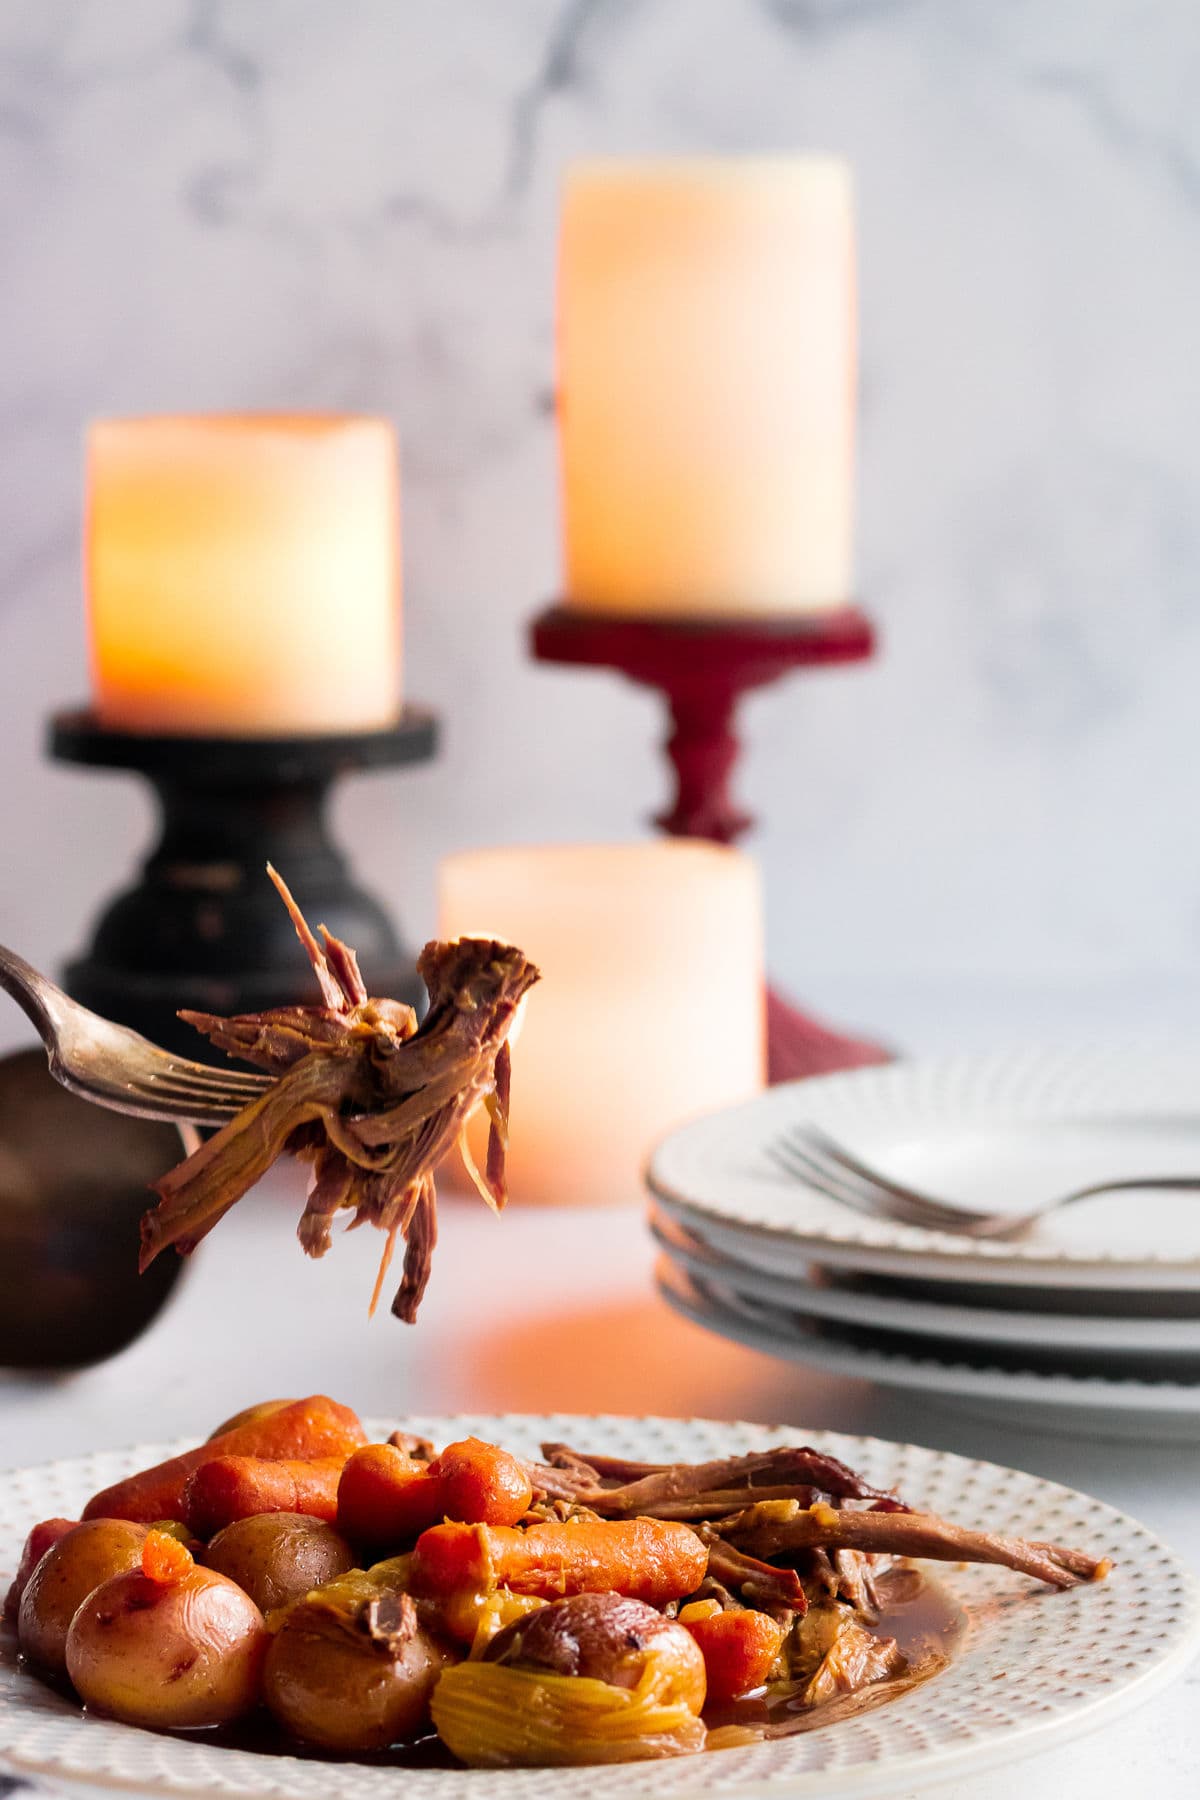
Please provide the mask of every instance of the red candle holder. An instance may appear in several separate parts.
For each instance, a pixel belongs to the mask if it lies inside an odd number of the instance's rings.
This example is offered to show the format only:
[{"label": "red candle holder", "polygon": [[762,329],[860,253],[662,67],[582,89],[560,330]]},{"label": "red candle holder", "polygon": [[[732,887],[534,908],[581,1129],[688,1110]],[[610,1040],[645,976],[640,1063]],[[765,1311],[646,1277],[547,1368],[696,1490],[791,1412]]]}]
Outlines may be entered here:
[{"label": "red candle holder", "polygon": [[[770,683],[792,669],[861,661],[871,656],[875,643],[873,625],[865,613],[851,607],[775,620],[675,621],[607,614],[556,604],[541,614],[530,628],[534,657],[545,662],[613,668],[634,682],[662,690],[670,708],[671,728],[665,746],[676,776],[673,803],[653,821],[666,833],[730,844],[754,823],[733,798],[732,781],[741,747],[736,728],[736,708],[743,693]],[[880,1044],[842,1033],[809,1016],[769,986],[767,994],[768,1079],[773,1082],[887,1061],[892,1053]]]}]

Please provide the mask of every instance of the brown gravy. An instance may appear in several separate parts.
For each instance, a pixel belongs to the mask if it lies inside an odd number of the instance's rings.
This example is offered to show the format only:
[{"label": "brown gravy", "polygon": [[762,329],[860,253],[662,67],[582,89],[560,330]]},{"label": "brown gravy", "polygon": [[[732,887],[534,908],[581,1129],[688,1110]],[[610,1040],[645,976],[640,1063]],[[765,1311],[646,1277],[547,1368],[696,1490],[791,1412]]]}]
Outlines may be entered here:
[{"label": "brown gravy", "polygon": [[[920,1571],[904,1568],[888,1572],[877,1583],[884,1608],[873,1635],[896,1639],[908,1665],[901,1674],[845,1698],[813,1708],[799,1709],[795,1695],[761,1692],[704,1715],[711,1728],[722,1728],[714,1749],[815,1729],[884,1703],[939,1672],[954,1653],[967,1630],[966,1614],[946,1588]],[[314,1761],[353,1762],[368,1766],[427,1769],[460,1767],[435,1734],[410,1745],[349,1757],[303,1745],[286,1736],[265,1713],[261,1712],[222,1728],[163,1734],[197,1743],[263,1755],[292,1756]],[[74,1698],[66,1683],[49,1682],[24,1669],[16,1649],[15,1634],[8,1625],[0,1629],[0,1666],[22,1666],[23,1677],[43,1691],[48,1686],[69,1700]]]},{"label": "brown gravy", "polygon": [[795,1690],[765,1690],[730,1703],[720,1709],[706,1709],[704,1718],[717,1739],[708,1747],[715,1750],[816,1729],[879,1706],[938,1674],[954,1655],[966,1633],[968,1616],[942,1583],[915,1568],[897,1568],[877,1578],[876,1584],[882,1606],[880,1620],[870,1629],[876,1638],[896,1640],[906,1665],[897,1675],[816,1707],[803,1707]]}]

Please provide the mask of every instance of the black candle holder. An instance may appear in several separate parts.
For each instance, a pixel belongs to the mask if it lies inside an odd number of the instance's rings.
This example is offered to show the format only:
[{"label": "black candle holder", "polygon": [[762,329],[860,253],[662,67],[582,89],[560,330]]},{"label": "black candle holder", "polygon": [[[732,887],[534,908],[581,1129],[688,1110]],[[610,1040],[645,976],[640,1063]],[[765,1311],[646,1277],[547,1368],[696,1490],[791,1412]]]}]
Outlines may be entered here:
[{"label": "black candle holder", "polygon": [[313,1000],[303,956],[263,865],[272,861],[287,881],[304,913],[356,947],[368,990],[420,1005],[425,995],[409,953],[383,906],[359,885],[327,829],[327,800],[332,784],[347,774],[422,763],[435,755],[439,723],[430,712],[407,708],[394,727],[357,733],[255,739],[153,735],[108,728],[87,711],[61,712],[50,721],[47,750],[54,759],[90,768],[129,771],[148,779],[160,803],[161,833],[134,886],[118,895],[101,914],[87,951],[64,970],[67,989],[79,1001],[177,1051],[203,1058],[205,1042],[175,1017],[179,1007],[229,1014]]}]

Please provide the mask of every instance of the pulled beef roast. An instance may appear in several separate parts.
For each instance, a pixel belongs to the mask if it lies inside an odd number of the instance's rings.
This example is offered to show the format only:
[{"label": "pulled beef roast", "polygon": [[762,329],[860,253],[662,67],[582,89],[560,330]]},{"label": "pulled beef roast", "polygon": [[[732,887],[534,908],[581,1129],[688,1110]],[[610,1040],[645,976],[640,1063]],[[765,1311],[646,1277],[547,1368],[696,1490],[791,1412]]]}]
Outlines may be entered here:
[{"label": "pulled beef roast", "polygon": [[737,1547],[759,1557],[788,1556],[817,1549],[833,1553],[834,1568],[843,1550],[945,1561],[1000,1564],[1056,1587],[1068,1587],[1106,1575],[1109,1565],[1089,1554],[1048,1543],[968,1530],[930,1514],[838,1508],[825,1502],[802,1506],[797,1500],[768,1500],[720,1523],[723,1535]]},{"label": "pulled beef roast", "polygon": [[[406,1241],[403,1277],[391,1311],[412,1323],[427,1282],[436,1236],[435,1166],[457,1142],[480,1193],[495,1211],[504,1206],[510,1072],[507,1037],[518,1003],[540,974],[519,950],[499,942],[470,938],[426,944],[417,965],[429,993],[429,1010],[420,1026],[411,1007],[367,995],[353,951],[322,927],[318,944],[281,878],[268,868],[315,971],[324,1004],[319,1007],[294,1006],[229,1019],[186,1011],[180,1015],[224,1051],[277,1077],[272,1086],[156,1185],[161,1202],[142,1219],[142,1269],[169,1245],[187,1254],[283,1153],[290,1152],[313,1164],[313,1180],[297,1233],[307,1254],[320,1257],[329,1248],[334,1215],[352,1212],[352,1226],[369,1223],[388,1234],[371,1308],[373,1312],[398,1234]],[[477,1171],[465,1142],[465,1125],[480,1104],[491,1118],[485,1170]]]},{"label": "pulled beef roast", "polygon": [[546,1465],[531,1465],[530,1479],[550,1497],[566,1497],[606,1518],[652,1515],[662,1519],[704,1521],[725,1514],[736,1514],[758,1501],[830,1498],[868,1500],[884,1510],[906,1510],[900,1501],[869,1484],[837,1459],[808,1447],[784,1447],[697,1465],[627,1464],[604,1458],[592,1461],[560,1443],[542,1445]]},{"label": "pulled beef roast", "polygon": [[[700,1464],[654,1464],[596,1455],[554,1441],[541,1445],[543,1461],[524,1464],[536,1496],[529,1517],[686,1520],[709,1548],[706,1575],[691,1600],[715,1601],[722,1610],[756,1609],[771,1615],[786,1632],[779,1658],[767,1682],[767,1712],[752,1730],[767,1737],[802,1728],[818,1708],[823,1723],[903,1691],[945,1665],[945,1650],[903,1651],[884,1625],[890,1608],[919,1593],[923,1577],[906,1559],[999,1563],[1058,1589],[1107,1576],[1109,1561],[1061,1546],[968,1529],[911,1508],[896,1494],[882,1490],[832,1456],[811,1447],[785,1446]],[[730,1729],[751,1729],[730,1715]]]}]

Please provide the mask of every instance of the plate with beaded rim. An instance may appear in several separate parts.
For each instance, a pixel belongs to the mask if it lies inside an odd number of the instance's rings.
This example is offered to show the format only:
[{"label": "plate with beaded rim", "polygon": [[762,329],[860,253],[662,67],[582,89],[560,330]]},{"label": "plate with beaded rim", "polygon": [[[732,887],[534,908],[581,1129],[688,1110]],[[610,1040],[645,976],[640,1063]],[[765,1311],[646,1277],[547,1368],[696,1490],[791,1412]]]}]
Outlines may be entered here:
[{"label": "plate with beaded rim", "polygon": [[[1145,1527],[1101,1502],[1026,1473],[925,1448],[781,1426],[654,1418],[515,1416],[408,1418],[403,1426],[442,1443],[472,1433],[529,1456],[548,1438],[644,1461],[704,1460],[804,1439],[921,1506],[968,1526],[1068,1542],[1114,1559],[1110,1578],[1060,1593],[1038,1587],[1002,1568],[956,1565],[938,1578],[966,1618],[966,1628],[946,1669],[870,1712],[794,1736],[712,1754],[621,1766],[511,1770],[502,1777],[506,1800],[673,1800],[713,1794],[740,1800],[806,1795],[855,1800],[1002,1764],[1101,1726],[1147,1699],[1183,1670],[1200,1644],[1200,1588],[1179,1559]],[[0,1657],[0,1762],[16,1772],[117,1785],[130,1792],[253,1796],[257,1800],[391,1800],[399,1770],[230,1749],[135,1729],[89,1716],[16,1666],[10,1632]],[[182,1447],[150,1444],[0,1474],[0,1575],[8,1580],[31,1522],[53,1515],[74,1516],[90,1493]],[[500,1780],[493,1771],[403,1769],[405,1800],[490,1800]],[[372,1421],[371,1433],[384,1436],[398,1421]]]},{"label": "plate with beaded rim", "polygon": [[745,1298],[724,1284],[697,1277],[665,1253],[655,1267],[658,1293],[675,1312],[714,1334],[783,1361],[930,1398],[943,1408],[1006,1425],[1115,1442],[1200,1443],[1200,1383],[999,1366],[985,1346],[976,1360],[966,1360],[966,1348],[948,1354],[931,1345],[926,1350],[892,1334],[880,1337],[785,1314]]},{"label": "plate with beaded rim", "polygon": [[[1119,1363],[1127,1373],[1161,1374],[1156,1364],[1189,1366],[1190,1378],[1200,1379],[1200,1316],[1126,1316],[1089,1308],[1065,1313],[930,1299],[927,1290],[913,1294],[880,1278],[846,1277],[811,1266],[806,1276],[773,1273],[710,1248],[697,1232],[685,1230],[663,1212],[651,1208],[650,1232],[659,1248],[690,1275],[718,1284],[743,1300],[798,1320],[817,1320],[876,1333],[896,1333],[927,1342],[931,1354],[941,1354],[945,1342],[982,1354],[984,1349],[1058,1357],[1065,1365],[1074,1354],[1103,1358],[1109,1372]],[[1097,1306],[1104,1297],[1072,1289],[1072,1299],[1083,1293]],[[935,1284],[931,1290],[941,1296],[946,1284]],[[1001,1290],[988,1289],[989,1302]]]},{"label": "plate with beaded rim", "polygon": [[1048,1217],[1017,1243],[979,1240],[862,1215],[780,1171],[769,1147],[787,1131],[813,1124],[894,1180],[983,1211],[1024,1210],[1097,1181],[1160,1175],[1200,1176],[1200,1053],[1089,1049],[1009,1052],[899,1063],[778,1085],[738,1105],[701,1116],[671,1131],[650,1156],[645,1180],[659,1205],[722,1252],[774,1274],[804,1273],[810,1263],[900,1277],[1024,1286],[1028,1291],[1083,1287],[1120,1292],[1200,1292],[1200,1193],[1144,1190],[1098,1197]]}]

